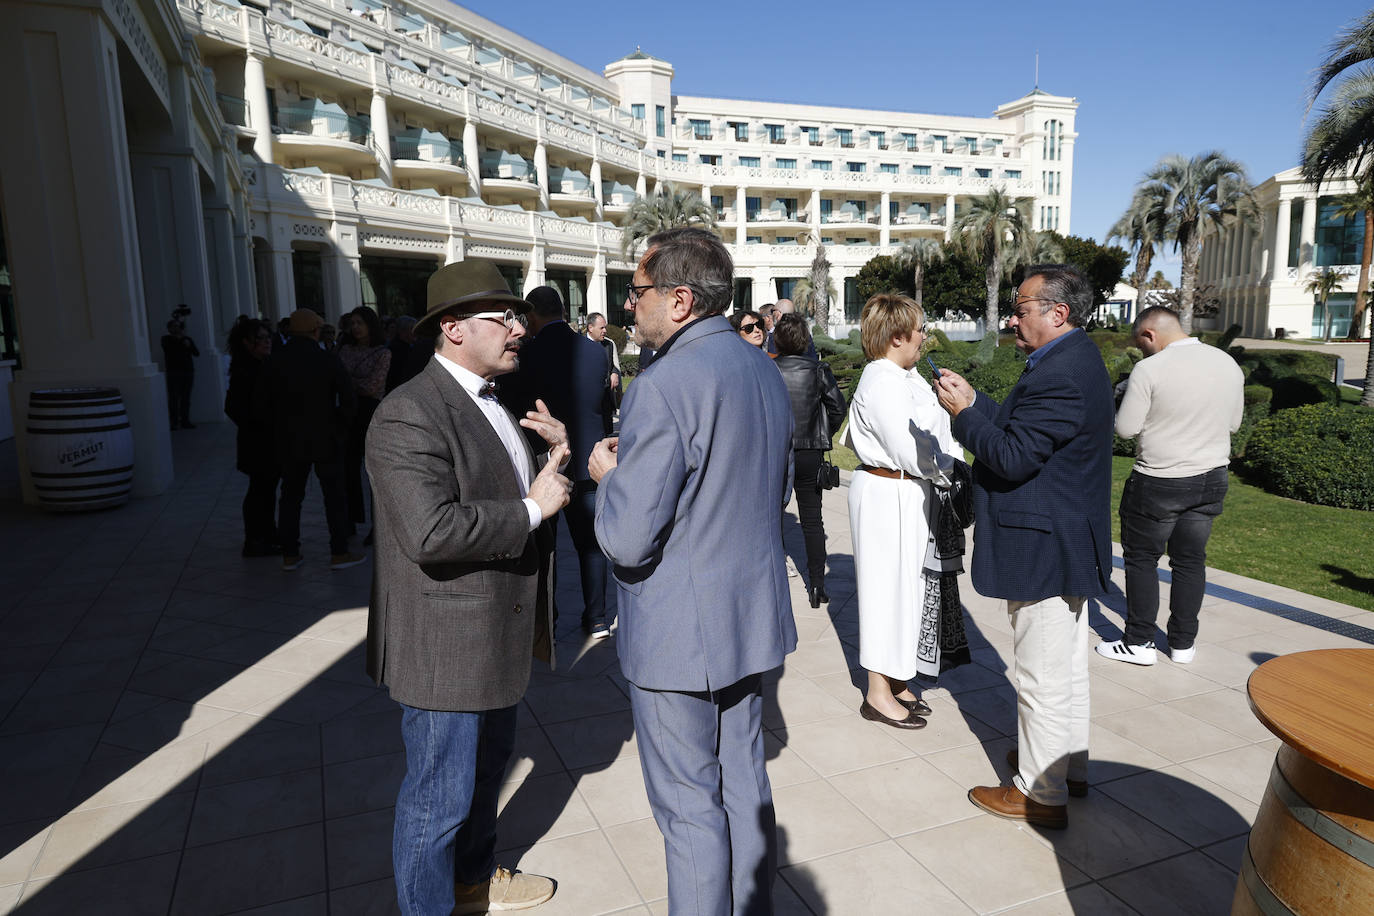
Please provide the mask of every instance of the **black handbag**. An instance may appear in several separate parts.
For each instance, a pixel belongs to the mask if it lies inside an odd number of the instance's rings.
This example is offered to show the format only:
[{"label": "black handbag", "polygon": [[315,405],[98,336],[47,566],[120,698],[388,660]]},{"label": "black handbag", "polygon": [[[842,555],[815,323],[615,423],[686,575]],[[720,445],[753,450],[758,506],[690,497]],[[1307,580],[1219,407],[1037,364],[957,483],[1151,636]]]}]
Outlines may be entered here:
[{"label": "black handbag", "polygon": [[819,468],[817,478],[819,487],[823,490],[834,489],[840,485],[840,470],[838,466],[832,464],[829,459],[829,452],[824,455]]},{"label": "black handbag", "polygon": [[950,512],[960,527],[966,529],[973,523],[974,515],[972,501],[973,482],[970,465],[959,459],[954,459],[954,465],[950,475],[951,487],[937,489],[943,510]]}]

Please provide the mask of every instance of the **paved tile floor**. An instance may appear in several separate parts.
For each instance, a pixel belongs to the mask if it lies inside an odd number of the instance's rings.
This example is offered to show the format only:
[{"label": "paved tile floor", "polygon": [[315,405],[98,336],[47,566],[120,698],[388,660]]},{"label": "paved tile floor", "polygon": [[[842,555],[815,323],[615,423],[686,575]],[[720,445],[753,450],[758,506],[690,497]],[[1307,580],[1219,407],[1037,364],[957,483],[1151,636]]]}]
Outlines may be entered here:
[{"label": "paved tile floor", "polygon": [[[362,647],[369,568],[330,573],[317,495],[307,499],[306,566],[289,575],[273,560],[241,560],[239,506],[245,480],[232,470],[232,431],[216,426],[175,434],[177,481],[167,494],[103,513],[62,518],[0,501],[0,911],[28,914],[394,913],[390,858],[391,807],[403,767],[396,706],[363,675]],[[776,894],[779,913],[1226,913],[1245,836],[1261,797],[1277,743],[1249,713],[1242,687],[1255,665],[1277,654],[1374,641],[1367,612],[1228,574],[1213,573],[1196,664],[1136,668],[1093,658],[1092,792],[1071,802],[1068,831],[1038,831],[980,813],[964,798],[968,786],[1003,780],[1015,730],[1009,630],[1003,610],[962,583],[976,664],[955,670],[925,694],[936,709],[926,730],[905,733],[860,720],[852,562],[843,487],[826,495],[832,604],[813,611],[792,580],[800,647],[769,685],[765,723],[783,856]],[[559,891],[541,914],[666,913],[663,851],[642,787],[624,684],[611,641],[586,645],[576,627],[576,563],[566,551],[559,560],[564,613],[558,672],[537,671],[521,712],[518,752],[504,794],[499,836],[503,862],[559,879]],[[1092,610],[1092,626],[1106,638],[1118,637],[1123,602],[1119,589]],[[801,557],[800,531],[790,521],[789,548]]]}]

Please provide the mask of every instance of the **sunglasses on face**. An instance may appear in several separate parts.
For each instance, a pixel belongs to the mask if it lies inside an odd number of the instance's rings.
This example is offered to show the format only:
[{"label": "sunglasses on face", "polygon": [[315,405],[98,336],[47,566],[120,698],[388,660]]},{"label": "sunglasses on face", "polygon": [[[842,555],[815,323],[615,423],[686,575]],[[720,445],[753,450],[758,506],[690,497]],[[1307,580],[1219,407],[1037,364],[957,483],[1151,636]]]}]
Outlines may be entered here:
[{"label": "sunglasses on face", "polygon": [[748,334],[752,333],[756,330],[761,330],[760,324],[756,322],[746,324],[742,323],[740,326],[740,333],[744,334]]}]

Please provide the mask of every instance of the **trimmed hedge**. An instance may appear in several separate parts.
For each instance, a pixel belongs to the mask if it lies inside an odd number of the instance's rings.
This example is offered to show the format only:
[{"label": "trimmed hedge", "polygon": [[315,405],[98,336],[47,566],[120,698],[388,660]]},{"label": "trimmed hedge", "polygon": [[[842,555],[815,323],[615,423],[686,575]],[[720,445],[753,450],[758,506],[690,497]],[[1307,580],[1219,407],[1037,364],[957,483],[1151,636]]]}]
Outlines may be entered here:
[{"label": "trimmed hedge", "polygon": [[1256,425],[1246,447],[1245,463],[1264,488],[1279,495],[1321,505],[1370,510],[1374,508],[1374,410],[1316,404],[1279,411]]},{"label": "trimmed hedge", "polygon": [[1243,390],[1243,414],[1240,427],[1231,436],[1231,450],[1230,454],[1233,459],[1243,457],[1255,425],[1270,414],[1270,407],[1273,396],[1272,390],[1262,385],[1246,385]]},{"label": "trimmed hedge", "polygon": [[1340,405],[1340,393],[1336,385],[1325,377],[1302,374],[1275,378],[1266,384],[1272,392],[1271,412],[1312,404],[1325,404]]}]

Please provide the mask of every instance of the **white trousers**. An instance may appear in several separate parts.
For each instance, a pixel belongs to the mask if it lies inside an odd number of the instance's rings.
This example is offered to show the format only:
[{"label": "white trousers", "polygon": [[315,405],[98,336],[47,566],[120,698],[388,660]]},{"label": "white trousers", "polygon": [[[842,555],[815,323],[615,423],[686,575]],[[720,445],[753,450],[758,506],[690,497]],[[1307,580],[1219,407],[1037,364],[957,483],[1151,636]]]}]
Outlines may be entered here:
[{"label": "white trousers", "polygon": [[1059,595],[1036,602],[1008,601],[1007,608],[1014,636],[1014,671],[1017,687],[1019,769],[1013,780],[1017,788],[1030,798],[1045,805],[1064,805],[1067,801],[1067,779],[1087,780],[1089,724],[1088,621],[1085,598]]}]

